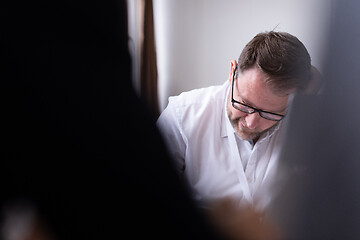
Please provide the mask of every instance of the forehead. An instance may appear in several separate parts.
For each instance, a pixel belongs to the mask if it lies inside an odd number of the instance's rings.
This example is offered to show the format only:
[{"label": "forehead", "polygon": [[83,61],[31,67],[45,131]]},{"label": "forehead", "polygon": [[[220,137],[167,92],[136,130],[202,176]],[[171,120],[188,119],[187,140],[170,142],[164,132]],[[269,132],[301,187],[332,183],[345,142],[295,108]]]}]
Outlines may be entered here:
[{"label": "forehead", "polygon": [[288,101],[288,94],[284,95],[278,95],[272,92],[265,82],[266,76],[261,70],[256,67],[254,67],[244,71],[238,75],[237,81],[235,81],[234,92],[234,96],[248,104],[252,106],[266,111],[279,112],[284,111],[287,105]]}]

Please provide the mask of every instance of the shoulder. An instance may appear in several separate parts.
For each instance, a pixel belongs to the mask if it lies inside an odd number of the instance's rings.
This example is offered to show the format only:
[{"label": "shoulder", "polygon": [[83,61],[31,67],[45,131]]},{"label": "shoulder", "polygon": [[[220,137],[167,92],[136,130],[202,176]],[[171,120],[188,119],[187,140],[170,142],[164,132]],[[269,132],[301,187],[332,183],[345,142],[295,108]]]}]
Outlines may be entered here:
[{"label": "shoulder", "polygon": [[176,96],[169,97],[169,102],[168,107],[183,109],[190,108],[202,108],[206,106],[215,102],[224,100],[224,96],[226,95],[226,91],[229,83],[223,83],[225,84],[196,89],[184,92]]},{"label": "shoulder", "polygon": [[168,105],[161,115],[165,115],[164,117],[160,116],[166,125],[172,124],[176,124],[178,128],[189,134],[200,129],[200,126],[205,125],[209,126],[213,124],[217,125],[220,121],[223,110],[225,104],[225,100],[229,84],[227,82],[222,85],[206,87],[206,88],[195,89],[190,91],[184,92],[177,96],[170,97]]}]

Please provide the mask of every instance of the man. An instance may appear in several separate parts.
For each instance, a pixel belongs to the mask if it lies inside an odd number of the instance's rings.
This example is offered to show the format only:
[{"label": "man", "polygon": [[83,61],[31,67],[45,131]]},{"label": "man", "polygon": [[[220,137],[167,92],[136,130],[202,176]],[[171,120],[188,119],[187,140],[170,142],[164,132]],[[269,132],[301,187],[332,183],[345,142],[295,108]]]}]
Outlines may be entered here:
[{"label": "man", "polygon": [[256,209],[263,210],[271,200],[271,184],[274,176],[281,147],[281,139],[286,114],[292,94],[306,88],[311,77],[311,60],[308,52],[303,44],[293,35],[283,32],[271,31],[257,34],[244,48],[237,62],[231,60],[229,80],[220,86],[213,86],[182,93],[178,96],[169,98],[169,103],[157,121],[157,125],[161,131],[169,149],[175,160],[179,171],[187,180],[193,192],[195,198],[205,207],[210,203],[221,198],[232,198],[241,205],[253,205]]}]

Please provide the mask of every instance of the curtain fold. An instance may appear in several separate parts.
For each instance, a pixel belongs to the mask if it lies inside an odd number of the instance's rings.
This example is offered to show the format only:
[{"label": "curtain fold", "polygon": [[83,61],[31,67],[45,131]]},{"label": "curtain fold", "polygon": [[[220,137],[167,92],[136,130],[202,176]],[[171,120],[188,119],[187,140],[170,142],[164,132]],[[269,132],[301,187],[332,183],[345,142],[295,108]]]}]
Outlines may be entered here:
[{"label": "curtain fold", "polygon": [[150,112],[156,120],[160,113],[158,101],[158,88],[157,77],[158,79],[157,63],[155,45],[154,27],[153,12],[153,0],[144,0],[144,27],[143,31],[144,35],[143,42],[141,58],[140,89],[140,98],[144,101]]}]

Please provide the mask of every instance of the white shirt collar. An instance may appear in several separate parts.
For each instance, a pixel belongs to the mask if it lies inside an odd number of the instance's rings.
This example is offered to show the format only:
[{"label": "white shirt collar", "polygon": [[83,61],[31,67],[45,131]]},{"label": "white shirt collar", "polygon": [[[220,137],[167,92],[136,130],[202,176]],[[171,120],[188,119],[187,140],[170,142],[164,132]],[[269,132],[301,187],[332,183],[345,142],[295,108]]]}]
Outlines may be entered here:
[{"label": "white shirt collar", "polygon": [[227,106],[228,98],[230,87],[229,83],[226,91],[225,98],[225,99],[222,111],[224,112],[221,115],[221,132],[220,136],[223,138],[228,136],[227,129],[229,123],[231,125],[228,117],[227,110]]}]

